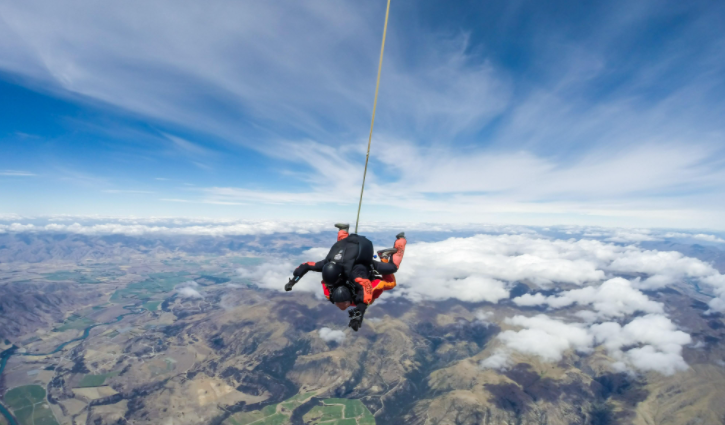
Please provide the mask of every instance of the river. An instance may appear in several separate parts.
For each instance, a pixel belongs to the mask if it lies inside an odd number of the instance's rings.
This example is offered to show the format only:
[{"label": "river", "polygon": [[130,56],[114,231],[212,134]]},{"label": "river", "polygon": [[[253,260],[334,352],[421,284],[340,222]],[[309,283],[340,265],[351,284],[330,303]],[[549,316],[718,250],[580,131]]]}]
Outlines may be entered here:
[{"label": "river", "polygon": [[[62,343],[48,353],[20,353],[21,356],[44,356],[54,354],[60,351],[68,345],[72,343],[86,339],[89,335],[91,330],[96,327],[113,324],[119,322],[125,317],[131,315],[140,314],[145,310],[134,305],[130,305],[128,306],[124,306],[125,309],[131,310],[131,312],[120,315],[114,320],[109,322],[93,324],[85,328],[81,336]],[[9,358],[16,354],[18,347],[13,345],[11,348],[0,353],[0,378],[1,378]],[[15,418],[4,405],[0,401],[0,412],[6,419],[10,425],[19,425]]]}]

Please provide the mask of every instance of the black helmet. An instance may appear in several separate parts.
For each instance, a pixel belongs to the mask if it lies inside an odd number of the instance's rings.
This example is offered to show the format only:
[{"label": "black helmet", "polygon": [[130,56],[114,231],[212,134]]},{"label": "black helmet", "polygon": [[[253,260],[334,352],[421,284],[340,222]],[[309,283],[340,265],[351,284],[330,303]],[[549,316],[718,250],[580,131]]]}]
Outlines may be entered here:
[{"label": "black helmet", "polygon": [[331,295],[330,300],[335,303],[348,301],[352,301],[352,295],[350,290],[345,286],[337,286],[333,291]]},{"label": "black helmet", "polygon": [[333,286],[337,284],[342,274],[343,270],[342,266],[333,262],[330,262],[324,266],[322,270],[322,277],[324,282],[329,285]]}]

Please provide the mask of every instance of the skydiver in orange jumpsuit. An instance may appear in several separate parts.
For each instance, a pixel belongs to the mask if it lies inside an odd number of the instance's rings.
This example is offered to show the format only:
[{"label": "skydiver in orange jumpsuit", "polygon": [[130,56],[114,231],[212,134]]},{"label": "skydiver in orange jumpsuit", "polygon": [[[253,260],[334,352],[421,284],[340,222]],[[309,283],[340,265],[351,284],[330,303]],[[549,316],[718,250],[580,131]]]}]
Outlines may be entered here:
[{"label": "skydiver in orange jumpsuit", "polygon": [[407,241],[403,232],[399,233],[396,237],[394,248],[378,251],[381,261],[375,261],[371,259],[357,259],[353,264],[348,259],[346,273],[341,265],[346,262],[334,256],[337,247],[343,247],[339,253],[344,255],[345,243],[340,243],[349,237],[352,244],[369,244],[370,255],[372,258],[372,245],[366,238],[356,235],[350,236],[348,224],[335,224],[338,229],[337,241],[327,258],[319,262],[309,262],[301,264],[293,273],[294,278],[284,287],[287,291],[291,290],[293,286],[308,270],[322,272],[323,278],[322,286],[325,296],[339,308],[344,310],[352,306],[356,308],[350,310],[350,327],[356,332],[361,325],[363,316],[367,306],[373,303],[384,291],[392,289],[397,285],[394,275],[402,261]]}]

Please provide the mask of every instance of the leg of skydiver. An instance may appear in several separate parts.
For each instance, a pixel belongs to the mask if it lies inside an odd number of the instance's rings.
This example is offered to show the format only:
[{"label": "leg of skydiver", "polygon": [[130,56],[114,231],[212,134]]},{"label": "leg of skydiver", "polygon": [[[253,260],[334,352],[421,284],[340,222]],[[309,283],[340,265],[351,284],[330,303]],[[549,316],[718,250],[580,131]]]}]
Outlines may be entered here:
[{"label": "leg of skydiver", "polygon": [[402,261],[404,254],[407,242],[403,231],[396,236],[396,241],[392,249],[383,250],[378,252],[381,257],[381,262],[374,262],[375,269],[383,276],[383,281],[387,282],[390,284],[388,289],[395,287],[396,281],[393,274],[396,273]]},{"label": "leg of skydiver", "polygon": [[400,267],[404,254],[407,241],[404,232],[402,232],[395,236],[397,237],[394,246],[398,251],[392,256],[392,262],[397,266],[395,267]]},{"label": "leg of skydiver", "polygon": [[353,267],[350,279],[357,289],[354,298],[355,308],[348,310],[350,318],[349,326],[355,331],[359,329],[363,321],[364,314],[369,304],[373,303],[373,289],[371,283],[372,271],[369,266],[358,264]]},{"label": "leg of skydiver", "polygon": [[391,275],[397,272],[399,268],[395,264],[384,259],[383,261],[374,261],[373,264],[374,269],[383,276],[387,275]]},{"label": "leg of skydiver", "polygon": [[337,237],[337,241],[339,241],[348,237],[349,235],[349,224],[345,223],[338,223],[334,226],[339,229]]},{"label": "leg of skydiver", "polygon": [[382,262],[374,261],[373,266],[377,272],[381,274],[381,280],[373,282],[373,298],[376,299],[385,291],[395,288],[396,284],[396,279],[394,274],[399,269],[391,262]]}]

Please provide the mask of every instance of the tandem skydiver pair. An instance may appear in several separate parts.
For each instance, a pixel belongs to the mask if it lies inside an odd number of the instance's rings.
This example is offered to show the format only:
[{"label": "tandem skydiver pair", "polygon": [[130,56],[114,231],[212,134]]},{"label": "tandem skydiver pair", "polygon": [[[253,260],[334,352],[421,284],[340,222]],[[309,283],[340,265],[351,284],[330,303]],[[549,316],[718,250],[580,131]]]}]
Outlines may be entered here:
[{"label": "tandem skydiver pair", "polygon": [[309,271],[322,272],[322,285],[325,296],[341,310],[354,307],[348,311],[350,318],[349,327],[356,331],[360,328],[367,307],[385,291],[392,289],[397,285],[394,275],[398,270],[403,258],[407,241],[403,232],[398,234],[393,248],[377,251],[381,261],[375,261],[372,242],[363,236],[349,233],[349,224],[336,224],[338,231],[337,243],[333,245],[325,259],[321,261],[303,263],[293,271],[293,276],[285,286],[285,291],[290,291],[296,282]]}]

